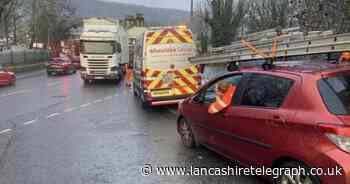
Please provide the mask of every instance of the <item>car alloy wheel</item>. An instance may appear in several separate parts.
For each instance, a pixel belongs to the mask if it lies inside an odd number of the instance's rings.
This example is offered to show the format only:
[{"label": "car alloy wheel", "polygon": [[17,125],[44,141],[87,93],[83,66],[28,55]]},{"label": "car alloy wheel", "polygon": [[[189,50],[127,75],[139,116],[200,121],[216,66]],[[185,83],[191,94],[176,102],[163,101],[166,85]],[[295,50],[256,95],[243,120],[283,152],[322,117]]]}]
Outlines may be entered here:
[{"label": "car alloy wheel", "polygon": [[302,173],[302,172],[297,175],[291,175],[291,172],[285,173],[287,172],[282,173],[282,175],[277,178],[275,182],[275,184],[320,184],[319,179],[315,176],[310,175],[312,174],[308,174],[308,172],[311,170],[303,164],[301,164],[297,162],[290,162],[285,164],[284,164],[280,167],[283,168],[291,168],[289,169],[296,168],[300,168],[304,169],[307,173]]},{"label": "car alloy wheel", "polygon": [[189,148],[191,148],[195,147],[195,139],[191,128],[186,120],[182,118],[179,122],[179,134],[180,134],[183,145]]}]

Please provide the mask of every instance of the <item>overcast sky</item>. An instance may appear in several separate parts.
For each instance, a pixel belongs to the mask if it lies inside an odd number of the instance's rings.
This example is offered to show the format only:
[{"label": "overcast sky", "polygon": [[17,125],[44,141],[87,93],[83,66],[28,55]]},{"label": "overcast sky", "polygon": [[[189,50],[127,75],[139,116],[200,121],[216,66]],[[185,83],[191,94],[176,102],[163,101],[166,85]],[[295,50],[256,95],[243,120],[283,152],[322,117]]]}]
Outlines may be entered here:
[{"label": "overcast sky", "polygon": [[189,11],[190,9],[190,0],[104,0],[107,1],[112,1],[125,3],[142,5],[152,7],[171,8],[185,10]]}]

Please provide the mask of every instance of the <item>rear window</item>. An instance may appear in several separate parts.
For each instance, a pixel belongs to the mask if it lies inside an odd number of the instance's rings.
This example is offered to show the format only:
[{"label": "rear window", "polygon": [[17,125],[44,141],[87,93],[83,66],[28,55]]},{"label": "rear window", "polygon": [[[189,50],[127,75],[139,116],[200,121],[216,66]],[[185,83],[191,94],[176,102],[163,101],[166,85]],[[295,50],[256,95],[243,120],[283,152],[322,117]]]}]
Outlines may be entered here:
[{"label": "rear window", "polygon": [[334,114],[339,115],[350,115],[350,74],[348,73],[346,74],[342,74],[335,77],[331,77],[323,79],[318,82],[320,93],[329,111]]}]

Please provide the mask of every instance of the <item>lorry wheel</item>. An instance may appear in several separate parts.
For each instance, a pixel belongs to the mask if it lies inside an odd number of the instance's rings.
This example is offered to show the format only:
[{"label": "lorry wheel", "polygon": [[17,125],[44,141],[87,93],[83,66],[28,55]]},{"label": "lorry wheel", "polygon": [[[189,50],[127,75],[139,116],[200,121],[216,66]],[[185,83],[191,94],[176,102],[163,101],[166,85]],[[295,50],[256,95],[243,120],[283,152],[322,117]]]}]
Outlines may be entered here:
[{"label": "lorry wheel", "polygon": [[92,81],[87,79],[84,79],[84,85],[91,85]]}]

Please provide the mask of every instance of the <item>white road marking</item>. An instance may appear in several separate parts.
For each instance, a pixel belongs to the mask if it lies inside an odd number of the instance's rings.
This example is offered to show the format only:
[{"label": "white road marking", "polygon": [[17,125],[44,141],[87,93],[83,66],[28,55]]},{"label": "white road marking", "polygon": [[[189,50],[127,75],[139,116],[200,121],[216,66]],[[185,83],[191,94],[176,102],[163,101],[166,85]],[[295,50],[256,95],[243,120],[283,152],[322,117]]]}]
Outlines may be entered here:
[{"label": "white road marking", "polygon": [[59,113],[55,113],[48,115],[46,118],[48,119],[53,117],[58,116],[61,114]]},{"label": "white road marking", "polygon": [[105,97],[104,100],[109,100],[113,98],[112,96],[107,96],[109,97]]},{"label": "white road marking", "polygon": [[116,97],[117,97],[120,95],[118,94],[113,95]]},{"label": "white road marking", "polygon": [[36,119],[34,120],[28,121],[23,124],[24,125],[28,125],[33,124],[38,120]]},{"label": "white road marking", "polygon": [[100,103],[104,101],[101,99],[97,100],[96,99],[95,103]]},{"label": "white road marking", "polygon": [[84,108],[90,106],[91,104],[92,103],[87,103],[82,105],[81,104],[80,108]]},{"label": "white road marking", "polygon": [[77,109],[76,107],[72,107],[74,108],[69,108],[64,110],[65,113],[71,112]]},{"label": "white road marking", "polygon": [[5,94],[1,95],[0,97],[5,97],[21,94],[27,93],[31,90],[19,90],[21,91],[17,91]]},{"label": "white road marking", "polygon": [[95,104],[98,103],[102,102],[102,100],[94,100],[96,101],[91,102]]},{"label": "white road marking", "polygon": [[7,129],[0,131],[0,134],[4,134],[12,131],[12,129]]},{"label": "white road marking", "polygon": [[48,85],[49,87],[57,85],[63,83],[61,82],[52,82],[54,83],[49,83]]}]

